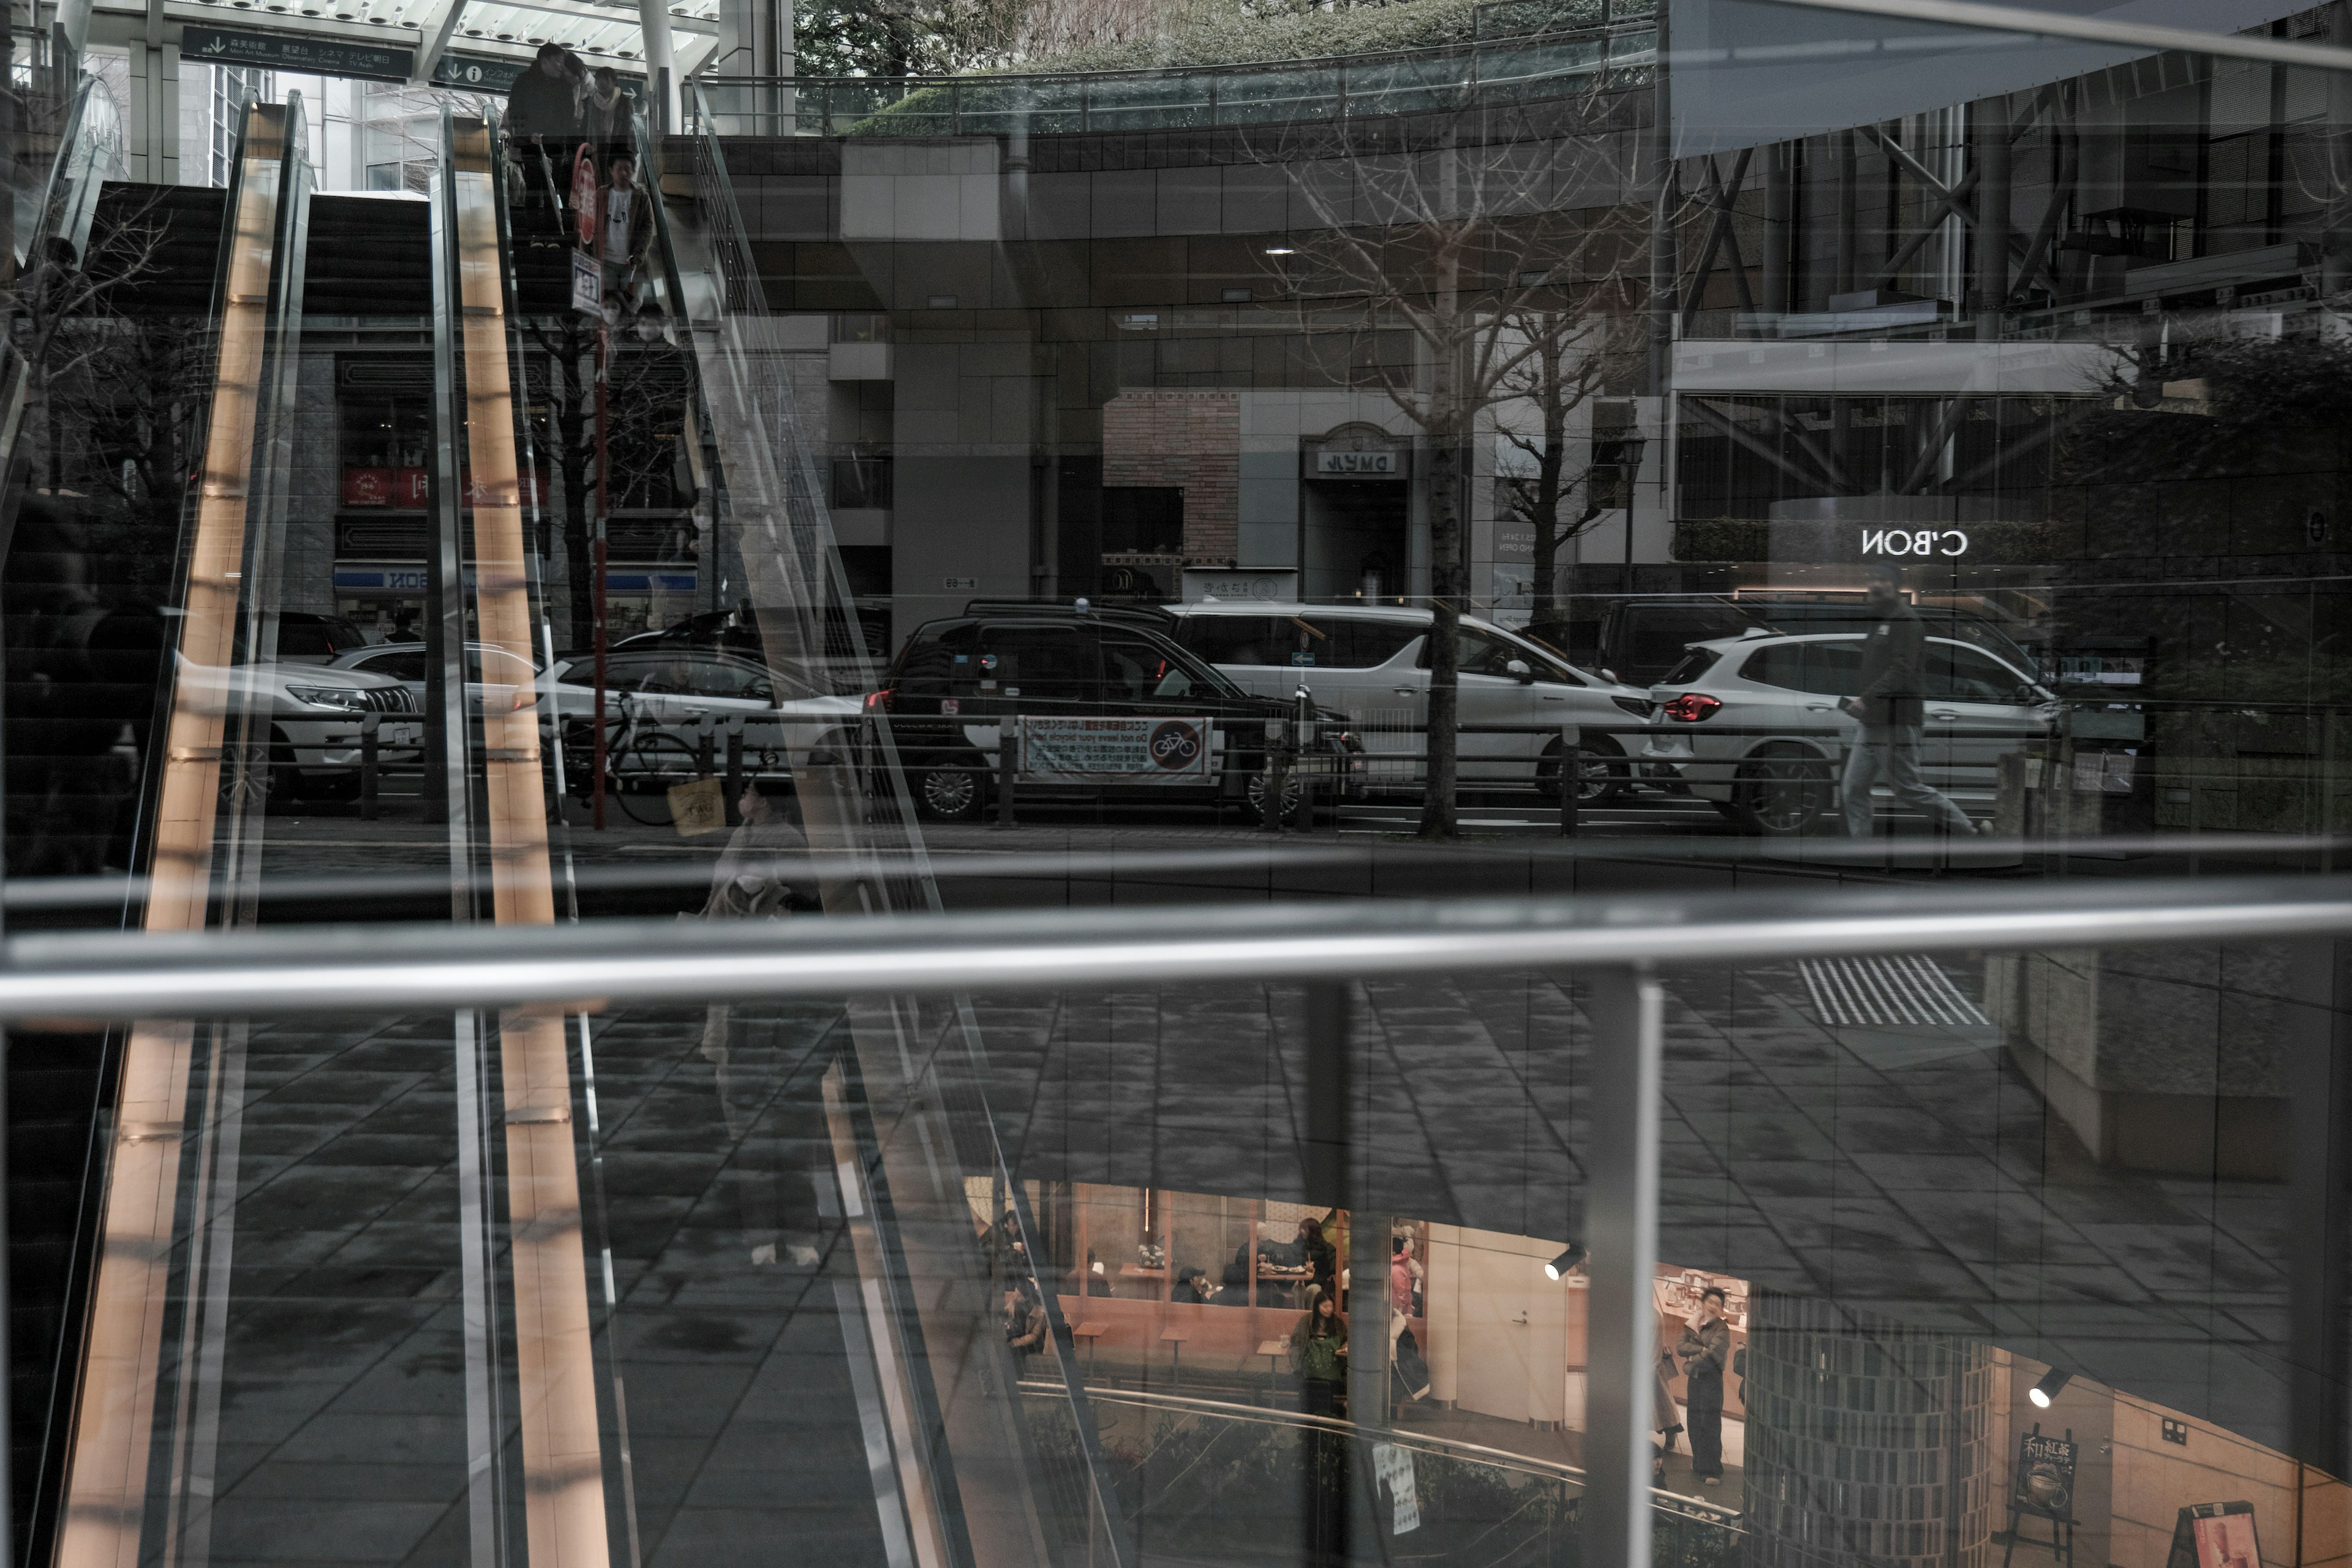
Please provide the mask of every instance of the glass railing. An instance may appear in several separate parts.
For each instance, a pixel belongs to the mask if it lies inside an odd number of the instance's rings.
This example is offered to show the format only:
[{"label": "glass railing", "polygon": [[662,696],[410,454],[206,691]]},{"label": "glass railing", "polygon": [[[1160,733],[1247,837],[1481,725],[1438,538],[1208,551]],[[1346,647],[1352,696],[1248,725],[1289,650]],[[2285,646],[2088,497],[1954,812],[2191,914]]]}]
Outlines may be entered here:
[{"label": "glass railing", "polygon": [[1644,22],[1628,20],[1582,31],[1509,33],[1466,46],[1325,59],[1111,71],[990,75],[956,78],[700,78],[701,103],[694,123],[725,136],[833,135],[883,136],[1054,134],[1245,127],[1456,111],[1481,105],[1590,92],[1601,77],[1621,89],[1643,83],[1655,51],[1655,32]]}]

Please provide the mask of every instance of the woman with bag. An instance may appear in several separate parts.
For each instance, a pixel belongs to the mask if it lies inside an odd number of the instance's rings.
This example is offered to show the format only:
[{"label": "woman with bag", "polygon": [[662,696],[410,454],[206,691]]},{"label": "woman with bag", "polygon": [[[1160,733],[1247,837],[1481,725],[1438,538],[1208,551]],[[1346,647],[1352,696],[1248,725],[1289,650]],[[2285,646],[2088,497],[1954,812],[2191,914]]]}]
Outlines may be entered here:
[{"label": "woman with bag", "polygon": [[1310,1289],[1307,1309],[1291,1332],[1290,1362],[1293,1372],[1301,1379],[1301,1412],[1308,1414],[1335,1415],[1346,1381],[1349,1330],[1346,1320],[1338,1313],[1333,1297],[1329,1293]]}]

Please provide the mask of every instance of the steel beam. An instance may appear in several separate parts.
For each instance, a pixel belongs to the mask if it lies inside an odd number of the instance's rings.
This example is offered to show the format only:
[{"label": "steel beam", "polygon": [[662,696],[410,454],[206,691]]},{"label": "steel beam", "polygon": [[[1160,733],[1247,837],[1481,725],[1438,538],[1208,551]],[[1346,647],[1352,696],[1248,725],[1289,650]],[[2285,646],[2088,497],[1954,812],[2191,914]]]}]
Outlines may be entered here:
[{"label": "steel beam", "polygon": [[1657,1226],[1662,995],[1654,978],[1645,971],[1618,968],[1595,974],[1588,981],[1584,1009],[1592,1025],[1588,1142],[1590,1183],[1584,1240],[1589,1248],[1586,1485],[1581,1504],[1582,1562],[1591,1568],[1631,1568],[1650,1563],[1652,1392],[1656,1380],[1654,1285]]}]

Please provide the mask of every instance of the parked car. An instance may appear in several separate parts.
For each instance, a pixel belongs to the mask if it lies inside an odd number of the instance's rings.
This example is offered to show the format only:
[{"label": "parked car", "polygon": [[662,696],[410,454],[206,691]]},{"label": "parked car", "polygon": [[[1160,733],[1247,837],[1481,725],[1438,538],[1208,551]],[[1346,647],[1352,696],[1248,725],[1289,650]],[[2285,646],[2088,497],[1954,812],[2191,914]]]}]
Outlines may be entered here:
[{"label": "parked car", "polygon": [[[1696,644],[1653,690],[1660,722],[1643,757],[1677,769],[1690,789],[1750,833],[1785,837],[1818,830],[1834,821],[1842,758],[1860,733],[1860,723],[1839,710],[1839,701],[1860,691],[1864,637],[1851,633],[1798,636],[1753,633]],[[2048,736],[2059,713],[2058,699],[2023,670],[1978,647],[1950,637],[1926,638],[1922,773],[1927,782],[1980,816],[1990,811],[2001,756]]]},{"label": "parked car", "polygon": [[[1429,681],[1428,636],[1433,612],[1401,606],[1198,602],[1169,606],[1176,639],[1245,689],[1269,697],[1286,697],[1303,683],[1318,702],[1342,711],[1365,747],[1368,792],[1418,792],[1423,779]],[[1558,799],[1563,725],[1579,724],[1579,804],[1596,805],[1619,796],[1631,784],[1626,758],[1639,740],[1608,731],[1647,723],[1652,705],[1647,691],[1571,666],[1544,646],[1477,617],[1463,616],[1458,647],[1461,780],[1464,790],[1533,787]],[[1479,733],[1481,726],[1519,733]]]},{"label": "parked car", "polygon": [[[1758,632],[1792,636],[1866,632],[1876,618],[1860,592],[1789,590],[1728,595],[1682,595],[1624,598],[1609,604],[1599,623],[1597,658],[1626,680],[1646,687],[1664,680],[1694,644]],[[2031,674],[2036,664],[2002,624],[1969,610],[1932,604],[1916,606],[1929,632],[1974,646]]]},{"label": "parked car", "polygon": [[[225,764],[221,779],[224,795],[263,806],[289,797],[347,800],[357,796],[362,789],[362,725],[368,714],[379,714],[378,742],[389,752],[415,746],[421,740],[420,705],[403,683],[383,674],[276,662],[227,668],[180,663],[175,700],[233,717],[250,711],[268,722],[268,734],[242,742],[255,749],[242,770]],[[226,744],[238,745],[233,729]]]},{"label": "parked car", "polygon": [[[625,704],[639,729],[664,732],[698,755],[706,724],[711,731],[714,765],[724,769],[729,725],[740,719],[743,728],[743,771],[751,777],[789,778],[791,751],[810,747],[823,733],[855,730],[860,721],[861,703],[856,696],[801,698],[779,702],[770,673],[762,663],[728,652],[676,642],[638,646],[606,655],[607,729],[617,728]],[[594,710],[594,661],[592,654],[560,660],[554,668],[557,710],[570,730],[592,721]]]},{"label": "parked car", "polygon": [[[935,820],[967,821],[981,817],[994,789],[992,756],[1005,717],[1206,720],[1210,734],[1181,737],[1188,760],[1204,742],[1208,758],[1202,771],[1174,770],[1168,783],[1087,782],[1021,785],[1024,798],[1210,805],[1223,802],[1266,809],[1269,722],[1289,720],[1297,710],[1288,697],[1253,695],[1177,644],[1158,612],[1083,610],[1072,605],[973,603],[963,615],[926,623],[914,630],[868,704],[876,717],[886,717],[919,812]],[[1281,808],[1296,816],[1307,795],[1299,776],[1310,771],[1335,780],[1341,794],[1352,790],[1354,745],[1339,712],[1322,708],[1308,753],[1286,779]]]},{"label": "parked car", "polygon": [[356,623],[343,616],[307,612],[279,611],[277,615],[276,662],[287,664],[329,664],[341,655],[369,646],[373,638]]},{"label": "parked car", "polygon": [[[517,691],[529,691],[537,682],[538,668],[499,647],[469,642],[467,653],[467,687],[469,710],[478,711],[484,700],[510,704]],[[420,712],[425,710],[427,690],[427,653],[422,642],[376,644],[339,654],[331,662],[330,668],[364,671],[394,678],[407,687]]]},{"label": "parked car", "polygon": [[[759,612],[747,602],[730,610],[709,612],[690,616],[665,628],[635,634],[612,645],[611,652],[680,647],[714,648],[764,663],[769,655],[759,623],[764,615],[781,626],[798,626],[804,612],[790,609]],[[887,603],[860,600],[851,605],[855,626],[836,609],[826,618],[824,667],[835,674],[846,675],[856,669],[859,658],[877,667],[887,658],[889,612]]]}]

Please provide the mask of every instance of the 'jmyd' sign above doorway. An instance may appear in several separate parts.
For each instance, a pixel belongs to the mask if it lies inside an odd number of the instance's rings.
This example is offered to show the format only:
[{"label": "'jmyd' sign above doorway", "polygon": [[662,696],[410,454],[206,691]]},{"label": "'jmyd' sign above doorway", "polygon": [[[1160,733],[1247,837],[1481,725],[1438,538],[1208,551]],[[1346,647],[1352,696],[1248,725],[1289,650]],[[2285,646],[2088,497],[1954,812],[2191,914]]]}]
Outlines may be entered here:
[{"label": "'jmyd' sign above doorway", "polygon": [[1406,441],[1369,422],[1357,421],[1339,425],[1322,435],[1303,437],[1301,442],[1301,475],[1305,479],[1334,481],[1396,481],[1409,477],[1411,450]]}]

